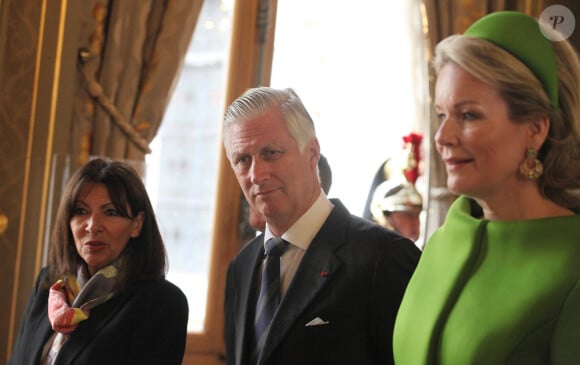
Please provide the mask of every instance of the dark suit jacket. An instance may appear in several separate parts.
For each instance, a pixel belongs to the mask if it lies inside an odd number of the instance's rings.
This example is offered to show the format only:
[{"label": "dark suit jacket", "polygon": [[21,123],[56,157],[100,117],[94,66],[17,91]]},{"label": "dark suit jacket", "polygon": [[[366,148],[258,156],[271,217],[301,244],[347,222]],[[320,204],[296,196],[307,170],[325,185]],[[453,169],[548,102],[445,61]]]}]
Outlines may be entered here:
[{"label": "dark suit jacket", "polygon": [[[176,286],[165,280],[142,282],[125,293],[116,296],[91,310],[89,319],[82,321],[61,349],[56,360],[56,365],[75,364],[89,365],[138,364],[181,364],[184,352],[187,331],[188,305],[185,296]],[[45,268],[41,271],[25,311],[18,336],[9,365],[36,365],[40,363],[40,357],[45,343],[53,333],[47,314],[48,294],[47,280],[49,271]]]},{"label": "dark suit jacket", "polygon": [[[333,200],[334,208],[307,250],[273,320],[261,359],[258,364],[284,365],[325,364],[340,365],[393,364],[392,333],[397,311],[405,289],[419,259],[420,251],[412,241],[367,220],[351,215],[338,200]],[[248,364],[248,343],[252,343],[254,308],[258,289],[256,283],[262,256],[263,234],[246,245],[230,264],[227,277],[225,308],[225,328],[226,360],[228,365]],[[329,323],[315,326],[305,326],[316,317]]]}]

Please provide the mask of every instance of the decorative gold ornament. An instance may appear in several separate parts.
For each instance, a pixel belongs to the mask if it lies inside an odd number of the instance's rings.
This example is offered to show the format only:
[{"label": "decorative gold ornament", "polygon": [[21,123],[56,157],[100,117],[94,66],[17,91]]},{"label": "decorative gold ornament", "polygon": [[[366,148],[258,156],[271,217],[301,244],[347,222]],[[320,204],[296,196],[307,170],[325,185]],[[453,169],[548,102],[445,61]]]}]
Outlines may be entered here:
[{"label": "decorative gold ornament", "polygon": [[521,175],[525,178],[529,180],[533,180],[537,179],[542,175],[543,171],[543,165],[540,160],[537,159],[537,151],[533,148],[528,148],[525,159],[520,166],[519,171]]},{"label": "decorative gold ornament", "polygon": [[8,217],[4,214],[0,214],[0,235],[2,235],[6,232],[8,225]]}]

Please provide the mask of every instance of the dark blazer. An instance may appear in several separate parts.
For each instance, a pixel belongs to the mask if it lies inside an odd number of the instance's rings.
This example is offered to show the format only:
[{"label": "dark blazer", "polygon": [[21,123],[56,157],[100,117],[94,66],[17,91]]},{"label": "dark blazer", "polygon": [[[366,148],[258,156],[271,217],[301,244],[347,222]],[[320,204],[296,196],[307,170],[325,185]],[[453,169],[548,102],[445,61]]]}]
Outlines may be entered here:
[{"label": "dark blazer", "polygon": [[[273,320],[261,359],[258,364],[284,365],[325,364],[340,365],[393,364],[392,333],[397,311],[405,289],[419,259],[420,251],[412,241],[367,220],[351,215],[339,201],[333,199],[334,208],[307,250]],[[254,308],[258,289],[256,284],[263,253],[263,234],[246,245],[230,264],[227,276],[225,307],[225,329],[226,361],[228,365],[248,364],[249,345],[252,341]],[[310,321],[317,318],[328,323],[306,326]]]},{"label": "dark blazer", "polygon": [[[91,310],[89,319],[82,321],[61,349],[56,360],[55,365],[76,364],[88,365],[139,364],[181,364],[184,352],[187,332],[188,308],[186,297],[176,286],[165,280],[158,280],[139,283],[128,291],[118,295]],[[48,271],[46,267],[40,273],[24,314],[19,334],[8,365],[35,365],[40,364],[41,353],[46,342],[53,333],[47,314],[48,294]]]}]

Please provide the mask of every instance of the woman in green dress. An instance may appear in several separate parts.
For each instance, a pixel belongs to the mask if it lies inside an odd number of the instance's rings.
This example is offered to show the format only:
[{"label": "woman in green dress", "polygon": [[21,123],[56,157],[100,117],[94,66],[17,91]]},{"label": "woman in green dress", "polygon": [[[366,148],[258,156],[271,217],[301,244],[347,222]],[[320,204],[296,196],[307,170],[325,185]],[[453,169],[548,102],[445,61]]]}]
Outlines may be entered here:
[{"label": "woman in green dress", "polygon": [[396,320],[394,338],[395,363],[399,365],[449,364],[580,364],[580,183],[580,68],[577,54],[567,41],[551,41],[554,35],[541,28],[535,19],[518,12],[498,12],[487,15],[475,23],[462,35],[451,36],[437,45],[434,66],[437,76],[434,105],[440,123],[435,138],[437,149],[446,167],[448,189],[459,196],[450,208],[444,223],[431,237],[407,289]]}]

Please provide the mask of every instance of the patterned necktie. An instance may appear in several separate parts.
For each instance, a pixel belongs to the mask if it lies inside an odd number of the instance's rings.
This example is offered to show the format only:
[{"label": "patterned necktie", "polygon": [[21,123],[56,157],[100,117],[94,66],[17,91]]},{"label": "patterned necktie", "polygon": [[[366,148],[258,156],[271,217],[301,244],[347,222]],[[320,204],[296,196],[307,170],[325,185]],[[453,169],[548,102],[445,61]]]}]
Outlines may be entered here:
[{"label": "patterned necktie", "polygon": [[264,263],[260,292],[256,307],[254,326],[255,326],[256,352],[256,357],[261,353],[269,328],[270,323],[276,311],[280,301],[280,258],[289,244],[281,238],[274,237],[268,240],[266,244],[266,259]]}]

